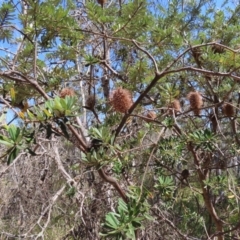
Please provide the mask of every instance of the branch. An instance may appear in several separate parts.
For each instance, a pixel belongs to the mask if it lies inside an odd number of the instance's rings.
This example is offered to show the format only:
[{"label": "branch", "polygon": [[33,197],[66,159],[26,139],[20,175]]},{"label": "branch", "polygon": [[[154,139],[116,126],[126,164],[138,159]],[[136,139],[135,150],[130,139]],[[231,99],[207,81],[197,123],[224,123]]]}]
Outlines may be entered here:
[{"label": "branch", "polygon": [[132,15],[133,16],[129,16],[128,20],[122,27],[118,29],[114,32],[112,33],[115,34],[117,33],[126,27],[133,19],[136,15],[137,13],[141,8],[143,4],[143,2],[140,2],[139,6],[136,8]]},{"label": "branch", "polygon": [[20,157],[26,154],[24,151],[23,153],[21,153],[15,158],[13,162],[2,171],[0,173],[0,178],[5,174],[6,174],[7,171],[14,165],[15,165],[15,164],[18,160],[18,159],[22,158]]},{"label": "branch", "polygon": [[[223,232],[223,223],[221,219],[218,216],[211,200],[210,192],[210,188],[204,185],[206,184],[204,182],[207,178],[207,174],[203,172],[199,163],[200,163],[200,160],[192,144],[190,143],[188,143],[188,148],[189,150],[192,154],[194,158],[194,162],[196,166],[198,175],[199,176],[199,180],[202,188],[202,192],[203,198],[206,208],[208,211],[215,224],[216,228],[218,231],[219,232]],[[218,240],[222,240],[224,239],[222,235],[218,235]]]},{"label": "branch", "polygon": [[86,152],[88,148],[87,144],[86,143],[81,137],[79,134],[72,125],[69,124],[67,125],[70,130],[75,137],[76,137],[80,144],[79,147],[83,152]]},{"label": "branch", "polygon": [[[134,110],[140,102],[155,85],[158,81],[159,80],[166,75],[173,73],[187,71],[193,71],[197,72],[214,76],[230,77],[234,79],[235,81],[240,82],[240,77],[232,74],[232,73],[215,72],[198,68],[193,67],[191,66],[179,68],[178,69],[168,70],[180,57],[178,57],[175,61],[166,67],[162,72],[158,73],[159,72],[156,73],[154,78],[145,90],[138,98],[134,103],[127,113],[124,116],[116,131],[115,136],[117,137],[125,123],[129,116]],[[184,53],[185,53],[188,51],[186,50]],[[179,55],[182,56],[183,54]]]},{"label": "branch", "polygon": [[106,175],[106,174],[103,169],[104,168],[100,168],[98,171],[99,174],[101,178],[112,185],[118,192],[126,204],[127,202],[128,204],[128,199],[125,193],[121,187],[119,185],[116,179],[112,177]]},{"label": "branch", "polygon": [[158,68],[157,64],[153,56],[146,50],[139,46],[135,40],[132,40],[132,41],[137,48],[143,52],[152,60],[155,70],[155,72],[158,72],[159,71]]},{"label": "branch", "polygon": [[[41,216],[39,218],[30,228],[27,233],[20,235],[19,237],[27,239],[28,235],[35,227],[37,225],[42,228],[41,232],[39,233],[38,234],[34,239],[39,239],[37,238],[42,237],[43,239],[43,235],[46,230],[47,227],[50,221],[50,217],[53,205],[54,205],[58,198],[62,193],[64,190],[66,186],[65,184],[61,189],[58,190],[55,194],[49,201],[50,202],[48,206],[41,212]],[[48,218],[46,222],[43,227],[40,224],[42,219],[45,215],[48,211]]]},{"label": "branch", "polygon": [[29,42],[33,44],[34,44],[30,38],[29,39],[28,35],[23,32],[13,25],[4,25],[6,26],[1,26],[1,28],[5,27],[6,28],[12,28],[19,32],[20,33],[24,36],[24,38],[28,39]]},{"label": "branch", "polygon": [[[50,98],[41,87],[36,80],[28,78],[21,73],[17,71],[10,70],[5,72],[0,72],[0,76],[2,76],[10,79],[13,80],[24,83],[30,83],[46,100],[49,100]],[[17,76],[21,78],[19,78],[15,77]],[[13,75],[15,76],[12,76]]]}]

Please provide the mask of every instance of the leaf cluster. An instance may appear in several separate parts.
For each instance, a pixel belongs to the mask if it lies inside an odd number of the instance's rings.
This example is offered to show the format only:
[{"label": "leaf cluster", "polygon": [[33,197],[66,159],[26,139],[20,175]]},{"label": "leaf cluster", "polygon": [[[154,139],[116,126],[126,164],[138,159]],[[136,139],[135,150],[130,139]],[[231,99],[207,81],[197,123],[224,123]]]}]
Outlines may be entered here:
[{"label": "leaf cluster", "polygon": [[0,41],[6,42],[4,41],[10,41],[10,40],[12,37],[13,32],[11,28],[11,24],[14,19],[14,8],[13,4],[9,3],[3,2],[1,6],[0,7],[0,30],[1,28],[0,35]]},{"label": "leaf cluster", "polygon": [[134,188],[130,190],[128,195],[129,199],[129,203],[125,203],[121,198],[118,201],[117,211],[108,213],[105,218],[105,222],[103,225],[104,231],[99,235],[104,236],[114,237],[117,239],[136,239],[135,231],[143,227],[142,222],[145,220],[154,220],[148,213],[149,209],[149,205],[146,201],[146,195],[140,196],[141,192],[139,188]]}]

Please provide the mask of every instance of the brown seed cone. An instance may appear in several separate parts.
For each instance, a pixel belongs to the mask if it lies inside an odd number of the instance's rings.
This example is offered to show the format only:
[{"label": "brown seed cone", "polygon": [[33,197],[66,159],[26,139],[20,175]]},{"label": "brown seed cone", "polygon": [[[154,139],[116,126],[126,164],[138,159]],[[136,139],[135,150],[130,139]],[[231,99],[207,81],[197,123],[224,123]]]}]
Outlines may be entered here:
[{"label": "brown seed cone", "polygon": [[90,109],[94,109],[96,102],[95,96],[93,95],[89,95],[86,101],[86,107],[88,107]]},{"label": "brown seed cone", "polygon": [[228,117],[233,117],[235,114],[234,108],[231,104],[227,103],[223,105],[223,114],[227,116]]},{"label": "brown seed cone", "polygon": [[195,115],[199,115],[201,111],[200,107],[201,108],[203,104],[203,102],[202,98],[199,92],[190,92],[187,96],[188,99],[190,103],[190,106],[193,111]]},{"label": "brown seed cone", "polygon": [[190,174],[189,175],[189,170],[188,169],[184,169],[181,174],[183,179],[187,179],[188,178]]},{"label": "brown seed cone", "polygon": [[108,1],[105,0],[97,0],[98,3],[102,6]]},{"label": "brown seed cone", "polygon": [[69,88],[63,88],[61,91],[59,96],[61,97],[59,98],[65,98],[67,96],[75,96],[75,93],[73,89]]},{"label": "brown seed cone", "polygon": [[181,106],[179,100],[175,99],[173,99],[175,100],[171,102],[168,107],[172,109],[169,110],[169,114],[171,114],[172,116],[174,110],[175,114],[176,112],[180,112],[181,110]]},{"label": "brown seed cone", "polygon": [[110,95],[109,101],[110,99],[110,104],[113,106],[114,110],[118,112],[125,113],[129,110],[133,103],[132,96],[129,90],[120,88],[115,89]]},{"label": "brown seed cone", "polygon": [[144,121],[148,122],[147,123],[151,122],[156,119],[157,116],[155,112],[153,111],[148,111],[146,115],[144,116],[147,118],[144,118]]}]

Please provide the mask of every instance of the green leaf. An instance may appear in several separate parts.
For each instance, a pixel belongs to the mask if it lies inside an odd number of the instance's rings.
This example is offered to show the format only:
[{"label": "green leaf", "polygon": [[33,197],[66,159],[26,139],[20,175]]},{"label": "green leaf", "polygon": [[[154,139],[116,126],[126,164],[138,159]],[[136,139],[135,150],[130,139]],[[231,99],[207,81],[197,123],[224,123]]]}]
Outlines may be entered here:
[{"label": "green leaf", "polygon": [[117,218],[115,217],[118,216],[116,213],[111,212],[107,214],[106,217],[106,225],[108,225],[110,227],[114,229],[117,229],[119,225],[119,222]]},{"label": "green leaf", "polygon": [[6,136],[0,135],[0,143],[1,143],[9,147],[13,147],[14,143],[11,139],[7,138]]},{"label": "green leaf", "polygon": [[8,150],[9,154],[7,160],[7,165],[10,165],[17,156],[19,152],[19,149],[16,147],[14,147]]},{"label": "green leaf", "polygon": [[128,212],[128,207],[126,203],[120,198],[119,197],[118,204],[118,211],[121,212],[119,211]]},{"label": "green leaf", "polygon": [[38,155],[29,148],[27,148],[28,152],[33,156],[37,156]]},{"label": "green leaf", "polygon": [[64,134],[65,137],[68,138],[69,138],[69,133],[68,135],[66,124],[61,120],[60,120],[57,122],[61,129]]}]

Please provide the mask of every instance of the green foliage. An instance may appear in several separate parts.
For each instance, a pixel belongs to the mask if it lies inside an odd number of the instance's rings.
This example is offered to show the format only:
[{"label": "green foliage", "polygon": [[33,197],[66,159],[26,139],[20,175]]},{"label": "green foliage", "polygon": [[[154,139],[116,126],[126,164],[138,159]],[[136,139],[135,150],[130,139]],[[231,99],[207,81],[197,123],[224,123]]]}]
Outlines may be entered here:
[{"label": "green foliage", "polygon": [[110,134],[108,129],[107,127],[95,128],[94,127],[89,130],[89,134],[92,140],[90,148],[90,152],[86,153],[82,153],[82,161],[83,161],[88,164],[93,165],[105,165],[111,163],[112,163],[121,164],[116,162],[120,161],[118,159],[119,151],[121,151],[121,147],[117,144],[114,144],[114,142],[115,136]]},{"label": "green foliage", "polygon": [[70,198],[74,197],[74,196],[76,192],[76,188],[72,186],[71,187],[70,186],[66,192],[66,196],[68,196]]},{"label": "green foliage", "polygon": [[173,193],[176,187],[175,186],[173,179],[170,177],[166,177],[168,176],[164,177],[160,176],[158,179],[157,185],[156,183],[155,186],[154,186],[165,199],[171,199]]},{"label": "green foliage", "polygon": [[6,146],[7,148],[6,152],[0,157],[4,159],[7,155],[7,164],[9,165],[18,155],[22,149],[28,149],[28,150],[30,154],[34,154],[30,148],[28,146],[32,141],[34,137],[34,131],[29,130],[24,128],[16,127],[18,126],[11,124],[13,125],[5,126],[6,133],[8,134],[4,135],[0,135],[0,143]]},{"label": "green foliage", "polygon": [[1,27],[0,35],[0,41],[6,42],[4,41],[10,41],[12,37],[13,32],[11,28],[11,24],[14,19],[14,7],[10,2],[8,3],[3,2],[1,6],[0,7],[0,29]]},{"label": "green foliage", "polygon": [[189,133],[188,138],[189,136],[189,141],[194,143],[195,144],[197,148],[201,148],[207,151],[213,151],[215,148],[214,141],[215,143],[216,139],[214,133],[208,129],[204,129],[206,130],[200,130],[193,133]]},{"label": "green foliage", "polygon": [[178,98],[180,93],[178,89],[175,88],[177,87],[169,83],[167,83],[162,86],[159,86],[159,88],[162,93],[163,97],[167,103],[171,103],[175,98]]},{"label": "green foliage", "polygon": [[[7,117],[11,111],[22,119],[14,125],[5,126],[2,119],[0,142],[3,157],[9,166],[22,153],[32,157],[35,163],[36,154],[32,146],[45,149],[50,145],[49,151],[43,151],[41,159],[48,159],[53,145],[57,143],[61,148],[61,137],[69,140],[72,144],[64,144],[64,149],[59,153],[61,160],[69,159],[60,167],[61,177],[55,179],[57,184],[65,185],[71,177],[82,176],[81,184],[67,186],[62,197],[72,202],[59,207],[57,199],[50,210],[47,223],[42,215],[36,226],[43,226],[40,237],[72,238],[93,239],[98,238],[98,219],[105,219],[102,230],[102,236],[111,239],[135,239],[137,230],[144,228],[139,238],[161,239],[200,238],[213,238],[219,231],[230,232],[231,237],[239,238],[239,234],[232,231],[238,222],[239,210],[238,198],[239,194],[239,151],[240,147],[239,114],[240,95],[238,90],[240,59],[239,49],[240,43],[240,4],[227,1],[220,3],[205,0],[173,1],[130,0],[122,1],[108,1],[102,7],[96,0],[82,1],[62,0],[34,1],[27,0],[18,2],[3,2],[0,8],[0,41],[4,44],[0,48],[0,99],[1,109]],[[125,114],[117,113],[111,104],[111,92],[120,86],[130,90],[135,108]],[[187,98],[188,92],[199,91],[203,101],[199,115],[195,115],[193,106],[197,100]],[[17,239],[19,231],[33,235],[40,233],[38,227],[26,229],[29,223],[14,228]],[[61,227],[62,221],[71,231],[64,236],[54,236],[54,227]],[[75,89],[76,96],[61,98],[59,92],[64,86]],[[84,197],[81,203],[81,217],[74,215],[77,211],[74,203],[82,193]],[[181,102],[181,111],[170,110],[169,106],[175,98]],[[233,118],[226,115],[225,102],[233,106]],[[104,181],[112,186],[106,195],[99,186]],[[116,201],[115,195],[123,196],[124,189],[129,189],[127,197]],[[83,107],[89,103],[90,96],[95,98],[91,109]],[[84,236],[90,224],[97,230]],[[100,169],[106,172],[107,178],[99,180]],[[124,96],[120,94],[116,100],[121,105]],[[152,119],[146,118],[150,112],[157,114]],[[53,181],[49,175],[44,185]],[[50,187],[48,197],[56,191]],[[184,176],[184,170],[190,171],[188,176]],[[108,209],[117,205],[116,211]],[[43,203],[51,203],[49,198]],[[150,221],[153,217],[160,221]],[[31,174],[39,176],[38,171]],[[19,161],[20,166],[25,162]],[[22,212],[15,215],[22,216]]]},{"label": "green foliage", "polygon": [[52,100],[50,100],[45,103],[45,108],[46,106],[44,113],[49,116],[52,116],[51,113],[56,117],[71,116],[73,116],[75,111],[79,108],[77,106],[76,104],[77,100],[75,96],[67,96],[64,98],[56,97]]},{"label": "green foliage", "polygon": [[145,199],[146,199],[146,195],[140,195],[140,189],[136,188],[130,190],[128,195],[129,199],[129,203],[125,203],[121,198],[118,201],[117,211],[108,213],[105,218],[105,222],[103,225],[104,231],[99,235],[106,237],[113,237],[117,239],[135,239],[135,231],[138,229],[143,227],[142,224],[143,220],[153,220],[153,218],[149,215],[148,210],[149,212],[149,206]]}]

